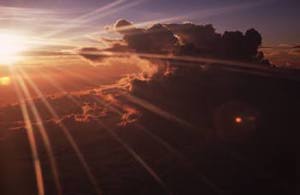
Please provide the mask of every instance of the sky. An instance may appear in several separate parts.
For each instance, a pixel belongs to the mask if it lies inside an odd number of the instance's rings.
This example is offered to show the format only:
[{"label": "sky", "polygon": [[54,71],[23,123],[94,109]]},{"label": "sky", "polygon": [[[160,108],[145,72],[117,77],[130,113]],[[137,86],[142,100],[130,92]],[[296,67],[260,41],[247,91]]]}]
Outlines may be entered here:
[{"label": "sky", "polygon": [[[136,0],[138,1],[122,0],[113,1],[105,0],[54,0],[50,1],[46,0],[2,0],[0,2],[1,10],[0,14],[1,20],[0,24],[2,28],[10,28],[28,32],[40,35],[47,32],[59,29],[66,24],[68,19],[73,19],[82,15],[91,13],[99,8],[108,7],[92,15],[92,19],[83,23],[75,31],[78,36],[91,32],[103,29],[104,26],[114,23],[118,18],[125,18],[134,22],[142,22],[152,20],[172,18],[166,22],[175,22],[189,21],[201,24],[206,24],[210,23],[214,25],[218,32],[222,32],[226,30],[239,30],[244,31],[252,27],[256,28],[264,37],[264,45],[270,45],[275,46],[281,44],[296,44],[300,43],[299,37],[300,29],[297,18],[300,18],[300,2],[296,0],[258,0],[249,1],[227,0],[220,1],[212,0]],[[74,34],[74,26],[70,31]]]},{"label": "sky", "polygon": [[[56,59],[51,58],[49,52],[45,61],[45,56],[40,54],[43,50],[54,52],[69,51],[73,52],[82,47],[103,47],[108,46],[102,41],[98,41],[104,38],[122,40],[122,34],[114,31],[107,31],[107,27],[111,27],[120,19],[124,19],[131,22],[140,28],[146,28],[158,23],[178,23],[191,22],[198,25],[207,24],[212,24],[217,33],[223,34],[226,31],[240,31],[245,32],[251,28],[255,28],[262,36],[262,47],[266,56],[273,64],[294,65],[299,65],[299,49],[295,50],[296,46],[300,45],[300,25],[298,25],[300,2],[296,0],[255,0],[251,1],[239,0],[225,0],[221,1],[213,0],[115,0],[51,0],[0,0],[0,43],[0,54],[1,58],[15,52],[7,51],[7,42],[15,37],[21,37],[23,44],[27,46],[23,51],[30,51],[33,53],[26,56],[20,63],[27,64],[39,64],[43,63],[60,65],[56,63],[68,64],[83,63],[75,57],[65,56],[63,62],[60,53]],[[1,59],[0,63],[1,64],[10,59],[5,60]],[[17,44],[17,48],[21,44]]]}]

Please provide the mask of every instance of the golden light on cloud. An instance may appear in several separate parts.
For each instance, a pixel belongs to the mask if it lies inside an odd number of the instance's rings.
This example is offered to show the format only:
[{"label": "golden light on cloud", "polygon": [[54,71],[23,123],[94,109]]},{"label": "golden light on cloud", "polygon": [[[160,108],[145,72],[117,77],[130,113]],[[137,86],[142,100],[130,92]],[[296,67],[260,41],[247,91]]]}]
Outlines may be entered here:
[{"label": "golden light on cloud", "polygon": [[9,66],[13,65],[18,61],[21,59],[20,52],[21,52],[27,49],[26,46],[26,38],[22,36],[15,34],[12,32],[1,32],[0,30],[0,65]]},{"label": "golden light on cloud", "polygon": [[0,77],[0,84],[1,86],[5,86],[10,85],[11,81],[10,77],[6,76],[4,77]]}]

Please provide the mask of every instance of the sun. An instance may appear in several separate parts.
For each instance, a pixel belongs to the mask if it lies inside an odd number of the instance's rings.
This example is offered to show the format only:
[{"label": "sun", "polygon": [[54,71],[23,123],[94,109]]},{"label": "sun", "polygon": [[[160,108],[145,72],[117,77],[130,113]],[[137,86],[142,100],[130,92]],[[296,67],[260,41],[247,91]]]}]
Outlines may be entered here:
[{"label": "sun", "polygon": [[22,36],[12,32],[1,32],[0,30],[0,65],[6,66],[10,66],[15,64],[15,63],[21,59],[21,57],[20,53],[25,50],[26,50],[26,41],[25,37]]}]

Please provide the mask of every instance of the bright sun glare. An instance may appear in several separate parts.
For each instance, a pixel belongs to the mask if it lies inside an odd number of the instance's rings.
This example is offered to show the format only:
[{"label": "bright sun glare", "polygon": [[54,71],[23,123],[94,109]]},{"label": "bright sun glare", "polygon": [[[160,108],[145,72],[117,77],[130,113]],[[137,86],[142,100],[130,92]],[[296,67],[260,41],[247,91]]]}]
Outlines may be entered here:
[{"label": "bright sun glare", "polygon": [[0,65],[10,66],[15,64],[21,58],[20,53],[26,49],[26,46],[25,41],[26,41],[25,37],[9,32],[0,32]]}]

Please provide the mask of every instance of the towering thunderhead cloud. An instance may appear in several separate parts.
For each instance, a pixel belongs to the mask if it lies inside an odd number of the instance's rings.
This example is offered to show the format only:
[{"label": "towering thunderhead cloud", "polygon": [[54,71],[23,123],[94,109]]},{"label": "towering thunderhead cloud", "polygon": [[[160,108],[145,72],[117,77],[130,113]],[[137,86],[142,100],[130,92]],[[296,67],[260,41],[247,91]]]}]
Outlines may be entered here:
[{"label": "towering thunderhead cloud", "polygon": [[254,29],[247,30],[245,34],[239,31],[227,31],[222,34],[216,32],[214,27],[210,24],[206,25],[198,25],[190,23],[178,24],[156,24],[148,28],[138,28],[128,21],[123,19],[117,21],[114,26],[116,31],[123,35],[123,39],[127,43],[128,48],[137,52],[154,53],[161,53],[159,54],[171,53],[177,55],[186,55],[208,57],[214,57],[228,59],[247,61],[257,63],[263,63],[268,64],[268,61],[263,59],[263,54],[258,52],[259,47],[262,43],[262,38],[259,32]]},{"label": "towering thunderhead cloud", "polygon": [[133,26],[133,24],[125,20],[118,20],[115,25],[115,30],[120,33],[124,35],[124,40],[128,43],[129,48],[133,49],[138,52],[163,53],[168,53],[173,52],[174,48],[175,48],[178,41],[174,34],[164,25],[156,24],[151,27],[147,29],[137,28]]}]

